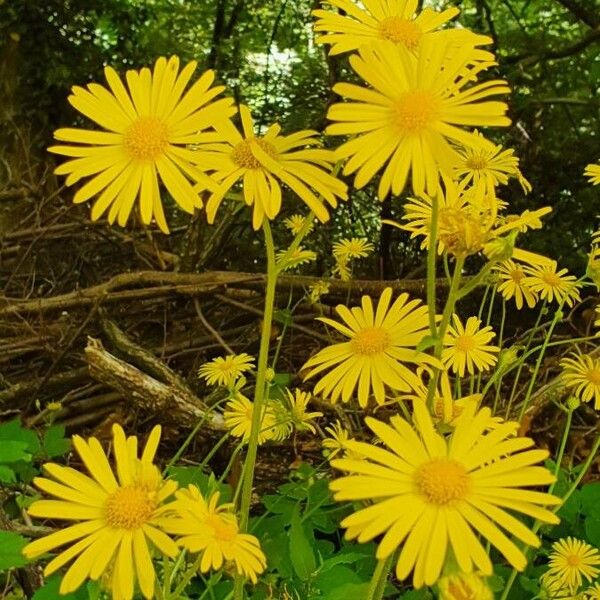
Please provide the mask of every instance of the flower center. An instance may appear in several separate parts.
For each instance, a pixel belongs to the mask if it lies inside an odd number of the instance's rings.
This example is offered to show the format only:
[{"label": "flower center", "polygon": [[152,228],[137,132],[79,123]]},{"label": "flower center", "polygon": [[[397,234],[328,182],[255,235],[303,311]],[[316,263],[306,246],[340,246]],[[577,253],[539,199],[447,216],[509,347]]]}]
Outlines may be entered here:
[{"label": "flower center", "polygon": [[510,276],[514,282],[516,284],[520,284],[522,280],[524,277],[524,273],[520,268],[519,270],[518,268],[511,271]]},{"label": "flower center", "polygon": [[566,557],[566,561],[569,566],[573,567],[577,567],[580,565],[581,561],[579,556],[575,554],[571,554]]},{"label": "flower center", "polygon": [[114,528],[125,529],[136,529],[140,527],[149,520],[156,508],[156,503],[155,492],[138,485],[130,485],[132,486],[121,487],[111,494],[107,500],[105,506],[105,517],[108,524]]},{"label": "flower center", "polygon": [[220,541],[229,542],[233,540],[237,536],[238,530],[236,523],[232,520],[227,520],[217,515],[211,515],[205,519],[205,523],[208,527],[212,528],[214,537]]},{"label": "flower center", "polygon": [[595,385],[600,385],[600,368],[595,368],[587,371],[586,376],[586,377],[589,381]]},{"label": "flower center", "polygon": [[474,337],[470,335],[460,335],[455,338],[455,347],[456,349],[465,353],[468,353],[475,349],[476,343]]},{"label": "flower center", "polygon": [[439,100],[430,92],[419,90],[415,90],[405,93],[399,98],[393,110],[393,124],[403,135],[412,134],[414,135],[419,134],[429,127],[438,117],[440,105]]},{"label": "flower center", "polygon": [[552,287],[559,287],[561,284],[561,280],[559,276],[555,273],[551,272],[547,272],[542,275],[541,279],[547,284]]},{"label": "flower center", "polygon": [[383,19],[379,24],[379,34],[381,38],[391,41],[397,44],[402,43],[408,50],[414,50],[417,48],[423,33],[420,28],[413,20],[409,20],[398,16],[391,16]]},{"label": "flower center", "polygon": [[420,466],[415,475],[415,481],[417,489],[428,503],[441,506],[449,504],[457,500],[463,499],[469,491],[470,487],[469,475],[461,464],[451,459],[440,458],[429,461]]},{"label": "flower center", "polygon": [[272,158],[276,158],[277,154],[276,150],[273,145],[260,138],[251,138],[253,139],[244,140],[236,145],[233,149],[231,156],[234,163],[239,167],[249,169],[257,169],[262,167],[261,163],[254,155],[252,151],[252,145],[254,144],[261,149]]},{"label": "flower center", "polygon": [[169,143],[168,129],[164,123],[155,117],[140,117],[125,131],[123,143],[125,150],[130,157],[134,159],[143,161],[154,160],[163,153]]},{"label": "flower center", "polygon": [[387,331],[379,327],[372,327],[363,329],[357,333],[351,342],[352,351],[356,354],[367,356],[375,355],[383,352],[390,347],[391,343],[390,337]]},{"label": "flower center", "polygon": [[451,582],[448,587],[448,590],[450,594],[450,598],[453,600],[476,600],[477,597],[474,591],[463,582],[459,583]]},{"label": "flower center", "polygon": [[466,167],[472,170],[480,171],[486,169],[488,166],[488,162],[486,158],[481,154],[475,154],[467,159],[466,163]]}]

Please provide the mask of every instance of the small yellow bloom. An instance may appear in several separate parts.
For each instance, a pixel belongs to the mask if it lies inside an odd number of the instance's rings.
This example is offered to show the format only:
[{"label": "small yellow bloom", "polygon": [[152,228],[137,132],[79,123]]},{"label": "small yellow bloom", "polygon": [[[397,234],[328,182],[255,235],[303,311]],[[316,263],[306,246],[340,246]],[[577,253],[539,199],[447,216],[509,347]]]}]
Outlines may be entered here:
[{"label": "small yellow bloom", "polygon": [[438,582],[439,596],[439,600],[493,600],[494,596],[485,579],[474,573],[458,573],[442,577]]},{"label": "small yellow bloom", "polygon": [[584,174],[589,178],[590,182],[594,185],[600,185],[600,163],[591,163],[586,166]]},{"label": "small yellow bloom", "polygon": [[335,264],[332,270],[333,277],[339,277],[341,281],[347,282],[352,279],[352,272],[350,266],[350,262],[347,257],[337,256],[335,259]]},{"label": "small yellow bloom", "polygon": [[525,302],[529,308],[533,308],[536,304],[538,299],[537,294],[533,292],[526,282],[526,274],[522,265],[509,259],[499,264],[495,267],[499,277],[498,291],[506,301],[514,298],[517,309],[522,309]]},{"label": "small yellow bloom", "polygon": [[293,392],[286,389],[287,401],[291,416],[291,422],[294,428],[298,431],[310,431],[314,434],[316,431],[314,426],[311,421],[324,415],[320,412],[307,412],[307,407],[313,395],[309,392],[305,392],[296,388]]},{"label": "small yellow bloom", "polygon": [[255,536],[240,532],[232,504],[219,504],[219,493],[214,493],[207,501],[195,486],[190,485],[186,490],[177,491],[177,499],[172,505],[176,516],[165,520],[164,527],[169,533],[181,536],[177,543],[193,554],[202,553],[199,569],[202,573],[223,568],[228,563],[233,563],[238,574],[250,579],[253,583],[257,583],[257,575],[263,572],[266,566],[266,559]]},{"label": "small yellow bloom", "polygon": [[97,580],[108,572],[112,597],[121,600],[133,599],[136,580],[144,597],[149,599],[154,597],[155,575],[150,550],[155,547],[160,554],[173,558],[178,552],[177,546],[163,531],[164,514],[168,507],[164,502],[176,491],[177,485],[174,481],[164,481],[153,462],[160,438],[161,429],[158,425],[152,430],[141,456],[138,458],[138,440],[134,435],[126,438],[122,428],[115,424],[113,428],[113,445],[115,461],[115,472],[111,467],[99,441],[93,437],[86,440],[77,435],[73,437],[73,445],[90,476],[71,468],[52,463],[44,464],[44,471],[50,478],[38,477],[33,480],[37,487],[58,499],[35,501],[27,511],[33,517],[73,521],[77,523],[28,544],[23,551],[26,558],[33,559],[66,544],[71,544],[47,564],[44,573],[47,577],[75,558],[61,581],[60,594],[67,594],[76,590],[86,579]]},{"label": "small yellow bloom", "polygon": [[367,257],[374,249],[374,245],[365,238],[347,238],[333,244],[333,253],[336,258],[354,259]]},{"label": "small yellow bloom", "polygon": [[458,315],[453,314],[453,324],[448,326],[444,340],[444,349],[442,353],[442,362],[461,377],[465,376],[465,370],[472,376],[476,371],[487,371],[497,362],[497,354],[501,348],[488,344],[496,336],[489,325],[480,329],[481,321],[476,317],[469,317],[464,327]]},{"label": "small yellow bloom", "polygon": [[[232,436],[242,438],[243,442],[247,443],[249,439],[252,425],[254,403],[245,396],[238,392],[235,397],[228,401],[225,406],[225,410],[223,414],[226,427],[230,430]],[[263,411],[260,430],[258,437],[258,443],[261,444],[269,440],[273,440],[275,433],[274,428],[277,423],[277,418],[270,403],[266,401]]]},{"label": "small yellow bloom", "polygon": [[304,249],[300,246],[292,250],[287,250],[279,251],[276,256],[278,268],[282,271],[289,270],[301,265],[316,261],[317,255],[314,251]]},{"label": "small yellow bloom", "polygon": [[540,577],[540,598],[546,600],[585,600],[584,596],[576,591],[572,591],[564,582],[561,578],[554,573],[551,573],[547,571]]},{"label": "small yellow bloom", "polygon": [[582,402],[589,402],[594,401],[594,406],[596,410],[600,410],[600,358],[594,357],[590,355],[579,355],[573,354],[572,356],[562,359],[560,363],[563,369],[562,378],[566,386],[570,388],[575,388],[574,393]]},{"label": "small yellow bloom", "polygon": [[600,582],[597,582],[587,588],[584,592],[584,600],[600,600]]},{"label": "small yellow bloom", "polygon": [[347,454],[348,450],[348,442],[354,440],[350,436],[349,432],[341,424],[339,420],[336,420],[334,424],[325,428],[325,432],[329,434],[322,442],[322,447],[328,451],[328,459],[330,460],[341,453]]},{"label": "small yellow bloom", "polygon": [[242,376],[244,372],[251,371],[254,367],[253,363],[255,358],[245,353],[230,355],[222,357],[218,357],[202,365],[198,371],[198,376],[205,379],[209,385],[231,386]]},{"label": "small yellow bloom", "polygon": [[[303,228],[306,222],[307,217],[300,214],[294,214],[284,220],[284,224],[290,231],[294,235],[298,235]],[[308,227],[307,235],[315,228],[312,222]]]},{"label": "small yellow bloom", "polygon": [[538,294],[541,299],[550,302],[555,301],[559,303],[563,302],[567,307],[571,307],[576,302],[581,300],[575,276],[569,275],[566,267],[557,271],[557,266],[555,263],[547,266],[529,267],[524,268],[527,276],[523,282],[534,292]]},{"label": "small yellow bloom", "polygon": [[320,280],[314,284],[309,287],[309,291],[308,295],[309,301],[313,304],[319,302],[322,296],[329,293],[330,288],[330,284],[326,281]]},{"label": "small yellow bloom", "polygon": [[548,572],[549,576],[556,576],[557,580],[574,592],[582,585],[584,577],[588,582],[596,578],[600,571],[597,567],[600,563],[600,554],[598,549],[580,540],[570,537],[559,540],[552,545],[549,564],[550,568]]}]

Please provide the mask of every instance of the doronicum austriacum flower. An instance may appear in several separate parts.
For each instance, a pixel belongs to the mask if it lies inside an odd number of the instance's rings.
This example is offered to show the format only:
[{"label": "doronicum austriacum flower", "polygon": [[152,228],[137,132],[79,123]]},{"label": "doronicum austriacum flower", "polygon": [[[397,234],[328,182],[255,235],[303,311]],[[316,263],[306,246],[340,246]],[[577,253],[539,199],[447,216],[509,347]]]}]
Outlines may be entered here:
[{"label": "doronicum austriacum flower", "polygon": [[452,320],[452,324],[449,324],[443,342],[442,361],[445,366],[461,377],[465,376],[465,371],[472,376],[477,372],[489,370],[497,361],[497,355],[501,348],[490,344],[491,341],[496,335],[490,326],[480,328],[481,322],[477,317],[469,317],[464,327],[458,315],[454,314]]},{"label": "doronicum austriacum flower", "polygon": [[371,393],[378,404],[384,404],[386,396],[386,387],[399,391],[407,391],[420,385],[420,380],[413,370],[403,364],[442,366],[440,362],[431,356],[415,349],[429,331],[428,308],[419,300],[410,300],[407,293],[402,294],[392,303],[392,288],[387,288],[382,292],[375,311],[370,296],[363,296],[361,307],[350,308],[340,304],[335,308],[343,323],[324,317],[319,319],[347,337],[348,341],[332,345],[323,349],[305,363],[301,370],[306,371],[304,378],[309,379],[329,369],[327,374],[321,377],[315,386],[314,392],[335,403],[341,398],[342,402],[349,402],[356,390],[360,407],[366,407]]},{"label": "doronicum austriacum flower", "polygon": [[225,88],[221,86],[211,87],[215,77],[214,71],[207,71],[183,94],[197,65],[192,61],[179,72],[179,59],[160,57],[152,69],[132,70],[126,72],[127,89],[114,69],[106,67],[105,72],[108,88],[95,83],[89,83],[86,89],[75,85],[68,100],[79,112],[102,127],[104,131],[70,128],[58,129],[54,134],[56,139],[70,144],[49,147],[49,151],[72,158],[55,169],[55,173],[68,176],[65,183],[70,186],[86,177],[93,177],[75,193],[74,203],[82,203],[98,195],[91,210],[91,220],[97,220],[108,210],[108,220],[112,224],[115,220],[124,227],[137,198],[142,223],[149,224],[153,218],[163,232],[168,233],[158,182],[159,178],[180,208],[191,214],[203,204],[193,184],[199,189],[217,187],[194,162],[194,152],[187,146],[201,142],[201,132],[210,128],[217,119],[227,119],[237,112],[231,98],[213,101]]},{"label": "doronicum austriacum flower", "polygon": [[329,219],[329,213],[322,199],[335,208],[339,200],[347,200],[347,185],[330,173],[335,160],[333,152],[322,148],[316,131],[303,130],[289,135],[282,135],[280,125],[274,124],[262,135],[256,135],[250,110],[243,104],[239,108],[243,134],[227,118],[215,124],[215,144],[206,144],[194,155],[197,163],[214,170],[211,176],[219,183],[219,187],[208,198],[206,207],[208,222],[213,223],[218,209],[226,194],[238,181],[242,182],[244,202],[253,208],[253,227],[258,230],[265,218],[272,220],[277,216],[281,208],[282,198],[281,182],[291,189],[313,212],[322,223]]},{"label": "doronicum austriacum flower", "polygon": [[240,532],[232,504],[219,504],[219,492],[214,493],[207,500],[195,486],[190,485],[187,489],[176,491],[177,500],[172,505],[175,515],[164,520],[164,529],[170,533],[179,536],[178,544],[193,554],[202,554],[198,570],[203,573],[227,567],[227,563],[231,563],[237,573],[256,583],[258,574],[262,573],[266,566],[266,559],[255,536]]},{"label": "doronicum austriacum flower", "polygon": [[245,372],[252,371],[255,358],[245,353],[239,354],[232,354],[216,358],[202,365],[198,371],[198,376],[206,381],[210,385],[232,386]]},{"label": "doronicum austriacum flower", "polygon": [[536,293],[532,291],[525,279],[526,275],[522,265],[510,259],[495,266],[494,269],[498,275],[499,281],[497,290],[505,300],[514,299],[517,310],[521,310],[526,303],[529,308],[533,308],[536,305],[538,298]]},{"label": "doronicum austriacum flower", "polygon": [[[254,403],[240,392],[236,392],[234,396],[226,403],[223,415],[226,427],[234,437],[242,438],[243,443],[247,443],[250,437],[254,407]],[[270,403],[266,402],[263,408],[263,413],[261,417],[261,427],[258,436],[258,443],[261,444],[269,440],[273,440],[275,437],[276,416]]]},{"label": "doronicum austriacum flower", "polygon": [[363,258],[368,256],[374,249],[374,245],[365,238],[355,238],[346,238],[334,243],[333,246],[333,252],[334,256],[349,259]]},{"label": "doronicum austriacum flower", "polygon": [[600,185],[600,163],[591,163],[586,166],[584,173],[589,179],[590,183],[594,185]]},{"label": "doronicum austriacum flower", "polygon": [[481,541],[487,541],[499,551],[516,570],[523,571],[528,560],[510,535],[526,545],[540,547],[539,538],[512,513],[521,513],[545,523],[556,524],[560,519],[543,506],[560,505],[561,499],[540,491],[526,488],[544,486],[555,481],[553,473],[538,464],[548,457],[547,450],[533,449],[533,439],[515,436],[512,424],[502,424],[492,431],[485,432],[491,413],[489,407],[478,410],[472,405],[466,407],[453,431],[447,437],[439,434],[424,403],[415,401],[412,424],[399,416],[392,417],[389,425],[368,416],[364,421],[385,447],[357,441],[346,441],[346,449],[363,454],[363,459],[336,458],[330,464],[346,474],[330,483],[337,501],[372,501],[372,505],[358,510],[342,521],[347,537],[363,543],[382,535],[376,554],[378,559],[384,559],[401,547],[395,570],[397,579],[405,580],[412,570],[414,588],[433,584],[439,579],[449,554],[460,570],[467,573],[476,569],[486,576],[492,575],[493,564]]},{"label": "doronicum austriacum flower", "polygon": [[581,402],[589,402],[594,401],[594,408],[600,411],[600,358],[589,355],[574,355],[562,359],[560,364],[563,369],[561,378],[564,384],[570,388],[574,388],[574,393]]},{"label": "doronicum austriacum flower", "polygon": [[493,147],[489,141],[464,127],[477,126],[508,126],[511,121],[506,115],[507,107],[505,102],[484,99],[508,93],[509,89],[503,80],[494,80],[469,86],[482,67],[469,66],[473,50],[470,46],[452,47],[447,43],[424,39],[417,59],[402,46],[384,42],[363,48],[349,59],[353,69],[371,88],[365,88],[349,82],[334,85],[333,91],[351,102],[336,103],[328,110],[328,118],[334,122],[325,129],[328,135],[358,135],[336,149],[336,158],[347,161],[344,167],[344,175],[356,173],[354,184],[357,189],[364,187],[383,168],[378,188],[379,198],[383,200],[391,192],[398,196],[404,188],[410,170],[412,174],[412,188],[416,194],[437,192],[440,170],[451,176],[453,169],[460,161],[460,156],[449,142],[480,149]]},{"label": "doronicum austriacum flower", "polygon": [[492,591],[486,581],[476,573],[460,573],[460,572],[442,577],[438,583],[438,589],[439,593],[438,600],[493,600],[494,596]]},{"label": "doronicum austriacum flower", "polygon": [[36,477],[33,483],[43,491],[59,499],[35,501],[27,510],[32,517],[73,521],[77,523],[28,544],[23,551],[26,557],[32,559],[67,544],[71,544],[47,564],[44,571],[46,577],[72,561],[59,586],[61,595],[73,592],[87,579],[97,580],[109,573],[111,596],[116,600],[129,600],[133,598],[136,581],[144,598],[154,598],[155,574],[152,559],[154,548],[158,553],[172,558],[178,554],[177,544],[163,531],[162,522],[168,506],[164,501],[176,491],[177,485],[174,481],[164,481],[153,462],[160,438],[161,429],[157,425],[152,431],[141,455],[138,459],[138,439],[134,436],[126,437],[121,427],[115,423],[113,427],[113,443],[116,477],[98,440],[93,437],[86,440],[77,435],[73,437],[73,445],[90,475],[86,475],[73,468],[50,463],[43,466],[48,477]]},{"label": "doronicum austriacum flower", "polygon": [[589,583],[600,574],[600,554],[598,549],[583,541],[570,537],[559,540],[552,545],[552,551],[549,557],[549,569],[548,573],[550,577],[555,577],[557,582],[574,592],[582,585],[584,577]]},{"label": "doronicum austriacum flower", "polygon": [[578,288],[578,284],[574,275],[569,275],[566,267],[557,271],[557,265],[554,261],[552,264],[541,266],[528,266],[524,267],[527,276],[523,282],[533,291],[538,294],[541,299],[550,302],[555,301],[557,304],[563,302],[565,306],[569,307],[582,300]]}]

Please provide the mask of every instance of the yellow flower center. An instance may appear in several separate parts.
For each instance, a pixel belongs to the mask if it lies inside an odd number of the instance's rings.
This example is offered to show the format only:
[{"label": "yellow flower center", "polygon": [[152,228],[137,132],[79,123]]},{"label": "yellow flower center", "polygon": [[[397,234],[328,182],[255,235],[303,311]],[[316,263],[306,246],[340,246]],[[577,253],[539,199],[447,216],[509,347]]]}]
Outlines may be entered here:
[{"label": "yellow flower center", "polygon": [[566,557],[566,559],[567,565],[571,567],[577,567],[580,565],[581,561],[580,557],[575,554],[571,554]]},{"label": "yellow flower center", "polygon": [[466,162],[466,167],[469,169],[479,171],[486,169],[488,166],[488,162],[486,158],[481,154],[475,154],[468,158]]},{"label": "yellow flower center", "polygon": [[596,385],[600,385],[600,368],[595,368],[587,371],[586,376],[586,377],[592,384]]},{"label": "yellow flower center", "polygon": [[169,138],[167,126],[162,121],[155,117],[140,117],[125,131],[123,143],[125,150],[130,157],[134,159],[143,161],[154,160],[160,156],[165,150],[169,143]]},{"label": "yellow flower center", "polygon": [[218,540],[224,542],[229,542],[235,539],[238,532],[238,528],[236,524],[233,520],[227,520],[217,515],[212,514],[205,521],[206,525],[212,528],[214,537]]},{"label": "yellow flower center", "polygon": [[521,269],[517,268],[510,272],[510,276],[512,280],[513,280],[515,284],[520,284],[522,280],[524,277],[524,273]]},{"label": "yellow flower center", "polygon": [[257,169],[263,167],[259,160],[255,157],[252,151],[252,145],[254,144],[264,151],[268,155],[272,158],[276,158],[277,154],[275,147],[268,142],[260,138],[251,138],[253,139],[244,140],[236,145],[233,149],[231,157],[234,163],[239,167],[249,169]]},{"label": "yellow flower center", "polygon": [[469,491],[470,487],[469,475],[461,464],[451,459],[440,458],[429,461],[420,466],[415,475],[415,481],[417,489],[428,503],[440,506],[447,505],[457,500],[463,499]]},{"label": "yellow flower center", "polygon": [[356,354],[366,356],[372,356],[383,352],[390,347],[391,343],[390,337],[387,331],[379,327],[372,327],[363,329],[357,333],[351,342],[352,351]]},{"label": "yellow flower center", "polygon": [[379,24],[379,34],[381,38],[391,41],[397,44],[400,43],[410,50],[414,50],[417,48],[423,33],[420,28],[413,20],[409,20],[398,16],[391,16],[383,19]]},{"label": "yellow flower center", "polygon": [[551,272],[545,272],[540,278],[547,284],[552,287],[559,287],[561,284],[561,280],[559,276],[555,273]]},{"label": "yellow flower center", "polygon": [[461,352],[468,353],[474,350],[476,346],[476,342],[473,336],[469,335],[460,335],[455,338],[455,348]]},{"label": "yellow flower center", "polygon": [[155,492],[139,485],[132,485],[119,488],[108,497],[105,506],[105,517],[108,524],[114,528],[125,529],[136,529],[148,522],[156,508],[156,501]]},{"label": "yellow flower center", "polygon": [[448,585],[448,590],[450,594],[450,598],[453,600],[476,600],[477,597],[474,591],[463,582],[460,583],[460,584],[452,582]]},{"label": "yellow flower center", "polygon": [[430,92],[421,90],[415,90],[405,93],[398,99],[394,108],[393,118],[393,122],[396,128],[403,134],[420,134],[432,124],[438,117],[440,106],[439,100]]},{"label": "yellow flower center", "polygon": [[439,239],[447,248],[449,252],[455,255],[461,255],[466,256],[477,252],[482,249],[486,236],[485,225],[478,219],[457,208],[449,207],[441,210],[439,216]]}]

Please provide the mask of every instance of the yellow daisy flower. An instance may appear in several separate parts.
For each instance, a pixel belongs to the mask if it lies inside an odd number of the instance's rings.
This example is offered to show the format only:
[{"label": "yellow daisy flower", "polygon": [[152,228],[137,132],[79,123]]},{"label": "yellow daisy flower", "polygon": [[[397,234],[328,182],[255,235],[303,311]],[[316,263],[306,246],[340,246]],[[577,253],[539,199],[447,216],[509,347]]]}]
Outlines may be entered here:
[{"label": "yellow daisy flower", "polygon": [[596,583],[588,587],[584,592],[584,600],[600,600],[600,582],[596,582]]},{"label": "yellow daisy flower", "polygon": [[557,266],[555,262],[549,265],[533,267],[523,267],[527,274],[524,283],[543,300],[550,302],[555,301],[558,303],[563,302],[568,308],[581,300],[581,298],[575,276],[569,275],[566,267],[557,271]]},{"label": "yellow daisy flower", "polygon": [[[408,50],[413,52],[418,51],[422,41],[433,34],[441,26],[459,14],[459,9],[455,7],[449,8],[441,12],[426,8],[416,15],[418,0],[368,0],[359,5],[352,0],[324,0],[323,4],[328,4],[344,12],[340,13],[318,9],[313,11],[313,15],[318,18],[314,27],[316,32],[327,32],[316,39],[317,43],[331,45],[330,54],[334,55],[355,51],[367,44],[383,40],[402,45]],[[478,45],[491,43],[491,39],[486,36],[477,35],[465,29],[444,30],[444,35],[450,35],[456,43]],[[481,56],[489,60],[493,60],[493,55],[486,53]]]},{"label": "yellow daisy flower", "polygon": [[316,146],[320,145],[317,132],[305,130],[288,135],[281,135],[281,126],[273,124],[263,136],[256,136],[250,111],[246,105],[240,105],[239,109],[243,132],[243,136],[230,121],[225,119],[215,125],[217,136],[226,143],[206,144],[195,155],[197,163],[215,170],[211,175],[221,185],[209,196],[206,207],[208,222],[213,223],[218,209],[225,195],[238,181],[242,181],[244,200],[248,206],[253,206],[253,228],[258,229],[265,218],[274,219],[280,211],[282,198],[281,182],[288,186],[314,213],[321,222],[329,220],[329,213],[320,197],[335,209],[338,199],[347,200],[347,185],[329,173],[335,160],[333,152]]},{"label": "yellow daisy flower", "polygon": [[321,280],[309,286],[308,297],[310,302],[314,304],[320,301],[322,296],[329,293],[330,289],[330,284],[325,281]]},{"label": "yellow daisy flower", "polygon": [[468,44],[449,53],[449,45],[424,38],[418,60],[403,47],[383,42],[375,47],[364,47],[349,59],[353,69],[372,89],[348,83],[334,85],[334,92],[352,101],[335,104],[328,110],[328,118],[335,122],[325,130],[330,135],[361,134],[341,145],[336,152],[337,159],[349,159],[344,168],[344,175],[355,173],[355,188],[362,188],[383,168],[378,189],[379,198],[384,199],[391,191],[398,196],[404,189],[409,170],[412,169],[412,186],[415,194],[436,194],[440,170],[450,174],[460,157],[448,140],[471,147],[486,148],[491,143],[461,126],[508,126],[511,120],[505,116],[507,105],[499,101],[479,101],[510,91],[503,80],[495,80],[468,86],[482,67],[468,66],[472,49]]},{"label": "yellow daisy flower", "polygon": [[501,425],[492,432],[483,432],[492,412],[487,407],[476,412],[474,405],[466,409],[452,433],[447,438],[437,433],[424,403],[414,402],[414,425],[397,416],[391,426],[368,416],[365,423],[383,443],[385,448],[358,441],[346,442],[349,448],[364,455],[364,459],[334,459],[331,466],[348,474],[330,483],[337,501],[373,501],[372,505],[359,510],[342,521],[342,526],[348,529],[346,536],[363,543],[383,534],[376,555],[380,561],[402,546],[396,566],[396,577],[403,581],[412,570],[414,588],[434,584],[439,578],[449,552],[453,555],[459,569],[468,574],[475,568],[486,576],[492,575],[493,565],[478,536],[490,542],[516,570],[524,570],[527,560],[521,549],[502,530],[508,531],[523,544],[539,547],[540,542],[536,535],[511,513],[522,513],[546,523],[557,524],[559,517],[542,506],[560,504],[561,500],[549,494],[523,488],[548,485],[556,479],[548,469],[537,465],[549,456],[546,450],[531,449],[534,443],[530,438],[513,437],[511,424]]},{"label": "yellow daisy flower", "polygon": [[594,284],[600,292],[600,244],[598,245],[593,245],[588,256],[588,261],[586,269],[586,275]]},{"label": "yellow daisy flower", "polygon": [[586,166],[584,173],[584,175],[588,177],[590,181],[593,185],[600,185],[600,163],[591,163]]},{"label": "yellow daisy flower", "polygon": [[98,440],[93,437],[86,440],[77,435],[73,437],[73,445],[91,476],[86,475],[72,468],[52,463],[44,464],[44,471],[49,477],[36,477],[33,482],[39,489],[59,499],[35,501],[27,511],[33,517],[74,521],[78,523],[27,544],[23,551],[26,558],[33,559],[66,544],[71,545],[47,564],[43,573],[48,576],[75,559],[61,580],[60,593],[65,594],[75,591],[86,579],[97,580],[109,571],[112,597],[116,599],[132,600],[136,581],[145,599],[154,597],[155,573],[151,556],[152,547],[170,558],[178,554],[177,546],[162,530],[166,499],[175,492],[177,485],[174,481],[164,481],[153,461],[159,443],[161,430],[159,425],[152,430],[141,456],[138,458],[138,439],[134,436],[126,437],[121,427],[116,424],[112,426],[116,477]]},{"label": "yellow daisy flower", "polygon": [[[228,401],[225,406],[225,410],[223,414],[225,425],[230,431],[231,435],[235,437],[241,438],[244,443],[248,442],[250,436],[254,403],[241,393],[237,393],[234,398]],[[274,428],[277,423],[277,418],[270,403],[266,403],[262,417],[261,426],[258,437],[258,443],[261,444],[269,440],[273,440],[275,433]]]},{"label": "yellow daisy flower", "polygon": [[579,355],[573,354],[572,357],[565,358],[561,360],[560,364],[563,369],[562,378],[566,386],[572,388],[576,388],[575,393],[581,402],[589,402],[594,401],[594,406],[596,410],[600,410],[600,358],[593,357],[589,355]]},{"label": "yellow daisy flower", "polygon": [[187,145],[202,142],[202,131],[212,126],[216,120],[229,119],[236,111],[231,98],[211,101],[224,90],[223,86],[211,87],[215,77],[214,71],[207,71],[183,94],[197,65],[193,61],[179,72],[179,58],[161,58],[156,61],[152,72],[147,67],[139,71],[129,70],[126,75],[127,89],[114,69],[106,67],[105,72],[108,88],[95,83],[88,84],[87,89],[75,85],[69,100],[74,108],[107,131],[68,128],[58,129],[54,135],[57,140],[77,145],[59,145],[50,147],[48,151],[73,158],[58,167],[54,173],[67,176],[66,184],[70,186],[86,177],[93,177],[75,193],[74,203],[82,203],[98,195],[91,212],[91,220],[97,220],[110,208],[107,219],[124,227],[137,198],[142,222],[148,225],[153,217],[163,232],[168,233],[158,183],[159,178],[181,209],[189,213],[203,205],[191,182],[196,183],[203,189],[217,186],[194,163],[194,153]]},{"label": "yellow daisy flower", "polygon": [[349,309],[343,305],[338,305],[335,310],[345,323],[341,323],[325,317],[318,318],[350,339],[346,342],[335,344],[320,351],[306,362],[302,369],[308,371],[305,380],[327,370],[333,369],[318,381],[314,390],[315,394],[321,394],[335,403],[341,398],[342,402],[349,402],[358,385],[358,400],[361,407],[366,407],[371,392],[379,405],[385,402],[385,387],[405,392],[419,385],[420,381],[412,368],[407,368],[404,363],[441,366],[437,360],[431,356],[416,350],[416,346],[429,332],[428,309],[418,300],[409,300],[408,294],[401,294],[391,306],[392,288],[386,288],[382,293],[375,312],[370,296],[362,296],[362,306]]},{"label": "yellow daisy flower", "polygon": [[488,371],[497,361],[497,354],[501,348],[488,344],[496,335],[490,326],[486,326],[480,329],[481,321],[476,317],[469,317],[464,327],[458,315],[454,314],[452,324],[448,326],[444,339],[442,355],[442,361],[447,368],[452,368],[453,372],[463,377],[466,370],[470,375],[474,375],[476,371]]},{"label": "yellow daisy flower", "polygon": [[438,587],[439,593],[438,600],[493,600],[494,596],[486,581],[476,573],[458,573],[445,576],[440,579],[438,583]]},{"label": "yellow daisy flower", "polygon": [[344,256],[335,256],[335,264],[332,270],[332,277],[339,277],[340,281],[349,282],[352,278],[352,272],[349,259]]},{"label": "yellow daisy flower", "polygon": [[583,595],[573,591],[569,587],[565,585],[563,580],[554,573],[546,572],[540,577],[540,589],[542,598],[546,598],[549,600],[585,600]]},{"label": "yellow daisy flower", "polygon": [[294,428],[298,431],[311,431],[313,434],[317,432],[311,421],[324,415],[320,412],[307,412],[308,404],[312,398],[312,394],[296,388],[293,392],[288,389],[286,391],[287,397],[287,401],[291,416],[291,422]]},{"label": "yellow daisy flower", "polygon": [[277,266],[281,271],[289,270],[304,264],[316,261],[317,255],[314,251],[304,249],[300,246],[292,250],[284,250],[280,251],[276,254]]},{"label": "yellow daisy flower", "polygon": [[251,371],[254,367],[254,358],[246,353],[241,353],[216,358],[202,365],[198,371],[198,376],[206,380],[209,385],[231,386],[242,376],[244,372]]},{"label": "yellow daisy flower", "polygon": [[374,245],[365,238],[346,238],[334,243],[333,246],[333,253],[335,257],[350,259],[363,258],[368,256],[374,249]]},{"label": "yellow daisy flower", "polygon": [[506,301],[514,298],[515,303],[518,310],[522,309],[525,302],[529,308],[533,308],[536,304],[538,300],[537,294],[530,289],[526,282],[526,275],[523,266],[509,259],[497,265],[495,268],[499,278],[498,291]]},{"label": "yellow daisy flower", "polygon": [[[303,228],[305,224],[307,217],[300,214],[294,214],[284,220],[284,224],[290,231],[294,235],[298,235]],[[315,228],[312,222],[307,230],[307,235]]]},{"label": "yellow daisy flower", "polygon": [[596,578],[600,571],[597,567],[600,563],[600,551],[586,542],[570,537],[559,540],[552,545],[552,552],[549,557],[549,564],[550,568],[548,572],[550,576],[556,576],[561,583],[569,587],[571,591],[575,591],[583,584],[583,577],[589,582]]},{"label": "yellow daisy flower", "polygon": [[232,504],[219,504],[219,492],[214,493],[207,501],[195,486],[191,485],[185,490],[181,490],[176,493],[178,499],[172,504],[177,516],[165,520],[164,527],[169,533],[181,536],[178,541],[179,545],[185,548],[193,554],[202,553],[199,569],[202,573],[221,569],[228,561],[233,564],[238,574],[250,579],[253,583],[257,583],[257,575],[263,572],[266,566],[266,559],[255,536],[240,532]]},{"label": "yellow daisy flower", "polygon": [[327,452],[327,458],[330,460],[341,453],[345,458],[362,458],[361,454],[351,451],[348,446],[348,442],[353,441],[347,429],[342,426],[339,420],[336,420],[334,424],[325,428],[325,431],[330,435],[322,440],[322,446]]},{"label": "yellow daisy flower", "polygon": [[519,159],[514,154],[514,149],[504,149],[500,144],[486,148],[476,148],[465,147],[457,149],[461,159],[455,171],[456,176],[464,187],[471,184],[477,187],[482,187],[482,194],[495,194],[495,188],[500,185],[507,185],[510,176],[518,179],[526,194],[532,189],[530,184],[522,175],[518,167]]}]

